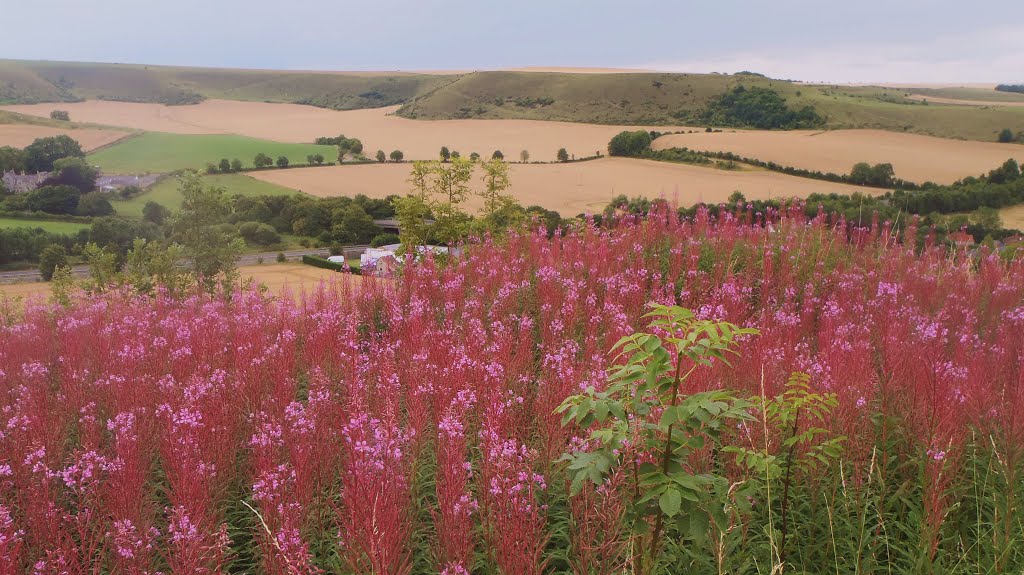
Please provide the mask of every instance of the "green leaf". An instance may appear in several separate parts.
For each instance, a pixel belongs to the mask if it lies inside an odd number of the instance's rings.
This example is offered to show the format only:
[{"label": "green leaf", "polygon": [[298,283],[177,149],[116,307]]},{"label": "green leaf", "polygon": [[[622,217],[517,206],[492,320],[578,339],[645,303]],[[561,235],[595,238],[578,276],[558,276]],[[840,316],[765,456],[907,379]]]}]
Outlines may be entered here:
[{"label": "green leaf", "polygon": [[680,494],[674,489],[668,489],[659,499],[659,506],[663,512],[670,518],[675,516],[680,510],[682,500]]}]

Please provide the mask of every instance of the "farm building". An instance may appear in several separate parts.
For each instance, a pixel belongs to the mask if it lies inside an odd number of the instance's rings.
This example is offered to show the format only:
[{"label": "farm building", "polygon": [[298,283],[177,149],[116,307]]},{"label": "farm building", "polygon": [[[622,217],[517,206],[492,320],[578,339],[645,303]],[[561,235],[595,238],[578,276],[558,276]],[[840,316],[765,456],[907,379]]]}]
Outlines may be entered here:
[{"label": "farm building", "polygon": [[[397,253],[402,244],[391,244],[375,248],[368,248],[360,257],[360,266],[364,273],[372,273],[376,275],[388,275],[396,271],[400,262]],[[428,245],[416,247],[417,257],[429,252],[436,254],[450,254],[449,247]]]},{"label": "farm building", "polygon": [[49,176],[49,172],[44,172],[33,174],[19,174],[12,171],[3,172],[2,179],[5,188],[11,193],[25,193],[34,190],[44,180]]}]

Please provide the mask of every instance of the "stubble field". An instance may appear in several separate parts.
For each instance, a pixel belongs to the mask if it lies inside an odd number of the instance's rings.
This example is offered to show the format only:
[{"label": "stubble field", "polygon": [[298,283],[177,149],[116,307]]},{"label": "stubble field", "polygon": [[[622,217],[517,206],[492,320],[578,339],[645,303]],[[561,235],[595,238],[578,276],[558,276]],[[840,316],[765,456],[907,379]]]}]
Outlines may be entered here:
[{"label": "stubble field", "polygon": [[[664,197],[681,205],[690,205],[697,202],[723,203],[733,191],[742,191],[749,200],[785,197],[805,197],[813,193],[850,193],[856,190],[877,194],[880,190],[799,178],[766,171],[728,171],[688,165],[622,158],[603,158],[598,160],[560,164],[514,164],[510,166],[511,192],[523,206],[540,205],[567,215],[600,212],[608,201],[620,194],[631,196]],[[254,178],[318,196],[352,196],[359,194],[375,197],[408,193],[409,164],[389,164],[382,165],[356,165],[255,172],[251,174]],[[481,185],[477,175],[473,187]],[[479,208],[471,201],[470,208]]]},{"label": "stubble field", "polygon": [[800,131],[751,131],[675,134],[660,137],[651,147],[655,149],[685,147],[696,150],[732,152],[738,155],[805,169],[847,174],[856,162],[892,163],[897,177],[920,183],[927,181],[948,184],[967,176],[975,176],[988,171],[1013,157],[1024,161],[1024,146],[1017,145],[955,140],[874,130]]},{"label": "stubble field", "polygon": [[[494,150],[501,150],[508,159],[518,158],[521,150],[528,150],[532,161],[554,161],[558,149],[564,147],[571,154],[582,157],[604,152],[611,137],[630,126],[619,126],[524,120],[411,120],[394,115],[397,107],[344,111],[336,111],[304,105],[220,100],[209,100],[197,105],[177,106],[100,101],[65,104],[46,104],[7,106],[2,109],[46,118],[54,108],[67,109],[75,120],[136,129],[183,134],[233,134],[280,142],[309,143],[318,137],[342,134],[362,140],[365,154],[372,156],[379,148],[389,154],[394,149],[402,150],[406,159],[435,159],[442,145],[467,156],[474,151],[488,158]],[[645,127],[665,131],[682,129],[678,127]]]},{"label": "stubble field", "polygon": [[60,135],[68,135],[80,143],[83,150],[88,151],[112,144],[130,135],[128,131],[87,128],[75,129],[64,129],[38,125],[16,124],[0,124],[0,146],[10,146],[18,148],[24,148],[38,138],[49,137]]}]

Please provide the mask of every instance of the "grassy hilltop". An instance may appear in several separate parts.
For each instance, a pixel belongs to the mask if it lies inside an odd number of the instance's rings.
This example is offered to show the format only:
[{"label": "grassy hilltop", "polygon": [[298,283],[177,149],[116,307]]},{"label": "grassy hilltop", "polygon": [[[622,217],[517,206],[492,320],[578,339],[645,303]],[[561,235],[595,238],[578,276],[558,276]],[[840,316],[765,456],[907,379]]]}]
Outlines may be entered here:
[{"label": "grassy hilltop", "polygon": [[97,99],[136,102],[150,102],[178,105],[197,103],[207,98],[278,102],[295,102],[342,110],[388,106],[403,103],[422,93],[454,80],[453,76],[388,73],[354,73],[348,74],[197,68],[119,64],[19,61],[0,61],[0,103],[23,104]]}]

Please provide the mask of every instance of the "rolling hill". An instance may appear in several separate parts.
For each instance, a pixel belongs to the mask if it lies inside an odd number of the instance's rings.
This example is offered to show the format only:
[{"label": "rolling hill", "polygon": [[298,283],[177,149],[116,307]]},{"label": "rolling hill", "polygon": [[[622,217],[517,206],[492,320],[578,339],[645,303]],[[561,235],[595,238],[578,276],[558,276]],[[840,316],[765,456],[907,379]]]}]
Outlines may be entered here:
[{"label": "rolling hill", "polygon": [[[601,124],[665,125],[670,124],[703,125],[701,113],[719,96],[739,86],[776,91],[792,109],[810,107],[824,119],[824,129],[863,128],[932,135],[941,137],[993,141],[1001,129],[1024,130],[1024,97],[979,88],[943,89],[860,86],[810,85],[768,78],[758,74],[592,73],[517,71],[493,71],[441,74],[390,72],[304,72],[0,60],[0,104],[77,101],[87,99],[190,105],[206,99],[301,103],[340,111],[401,105],[398,114],[410,119],[509,119],[552,120]],[[927,101],[958,96],[961,102]]]}]

